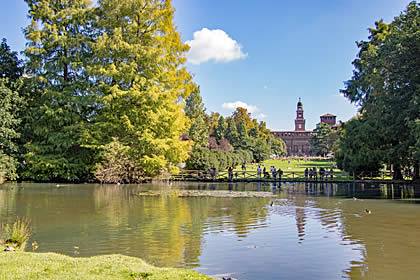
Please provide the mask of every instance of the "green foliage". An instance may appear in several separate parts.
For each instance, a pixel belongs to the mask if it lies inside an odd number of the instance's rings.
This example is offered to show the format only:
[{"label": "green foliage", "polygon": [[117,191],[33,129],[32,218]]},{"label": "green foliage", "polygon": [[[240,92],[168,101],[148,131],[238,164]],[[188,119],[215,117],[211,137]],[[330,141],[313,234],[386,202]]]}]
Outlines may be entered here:
[{"label": "green foliage", "polygon": [[22,120],[19,113],[24,105],[24,98],[20,95],[19,90],[21,86],[21,81],[10,83],[7,78],[0,80],[0,119],[2,120],[0,124],[0,173],[4,175],[0,176],[12,180],[17,178],[16,168],[17,169],[18,146],[17,142],[20,136],[19,130],[18,130]]},{"label": "green foliage", "polygon": [[286,145],[282,139],[280,138],[278,138],[270,134],[267,138],[267,143],[268,145],[271,149],[271,154],[277,155],[279,156],[283,156],[287,155],[287,150]]},{"label": "green foliage", "polygon": [[238,128],[239,140],[240,146],[244,146],[248,140],[249,137],[248,134],[246,127],[246,125],[244,121],[243,121],[239,123]]},{"label": "green foliage", "polygon": [[186,168],[192,170],[208,170],[213,167],[219,170],[225,170],[232,165],[236,166],[244,162],[249,162],[252,160],[253,156],[250,151],[239,150],[234,152],[229,152],[218,150],[212,150],[205,148],[194,148],[189,158],[186,163]]},{"label": "green foliage", "polygon": [[220,141],[223,137],[224,139],[227,131],[227,128],[225,120],[223,116],[220,116],[218,123],[215,129],[215,136],[218,141]]},{"label": "green foliage", "polygon": [[10,47],[7,44],[7,40],[3,37],[0,47],[0,79],[4,79],[7,78],[10,83],[16,82],[23,74],[23,67],[21,67],[22,61],[19,59],[16,51],[11,51]]},{"label": "green foliage", "polygon": [[188,134],[194,142],[194,145],[197,145],[201,147],[204,147],[208,145],[208,136],[209,138],[208,130],[208,126],[206,121],[205,108],[200,95],[200,91],[198,85],[186,99],[186,103],[185,112],[186,116],[190,118],[191,122],[191,126],[190,126]]},{"label": "green foliage", "polygon": [[[355,123],[360,124],[362,129],[367,126],[374,128],[370,130],[370,138],[383,140],[377,141],[375,146],[369,145],[370,141],[363,144],[382,161],[393,166],[395,171],[395,179],[402,179],[401,166],[410,165],[418,166],[419,159],[414,156],[418,153],[409,147],[414,147],[417,140],[414,132],[416,120],[420,119],[420,86],[418,82],[420,78],[419,66],[420,62],[420,28],[418,23],[420,19],[420,4],[413,2],[408,5],[406,10],[390,24],[386,24],[381,21],[376,22],[376,27],[370,29],[369,41],[363,41],[358,43],[360,50],[357,59],[353,62],[355,69],[352,79],[346,82],[346,87],[342,92],[351,101],[361,106],[361,121]],[[418,177],[418,167],[415,176]],[[348,149],[342,148],[343,152]]]},{"label": "green foliage", "polygon": [[257,162],[261,162],[269,158],[271,151],[270,147],[263,138],[249,138],[248,141],[248,149],[252,152],[253,156],[253,159],[257,161]]},{"label": "green foliage", "polygon": [[317,126],[313,132],[309,142],[310,142],[312,149],[312,154],[320,156],[324,156],[328,154],[328,153],[332,151],[333,144],[331,140],[333,137],[333,133],[334,133],[328,124],[322,122],[317,124]]},{"label": "green foliage", "polygon": [[208,145],[208,127],[206,123],[205,122],[203,115],[198,115],[192,122],[189,132],[189,134],[196,145],[201,146],[199,147],[204,147]]},{"label": "green foliage", "polygon": [[[28,58],[27,70],[31,77],[30,82],[31,108],[25,116],[25,156],[24,177],[39,180],[86,180],[95,168],[98,176],[109,163],[106,158],[113,156],[112,149],[127,149],[122,163],[111,162],[113,167],[129,163],[132,173],[143,176],[154,176],[171,165],[186,160],[192,141],[182,141],[180,136],[189,129],[190,122],[183,111],[183,102],[191,92],[195,93],[186,103],[190,114],[205,114],[198,88],[191,81],[191,76],[183,66],[186,59],[184,55],[189,47],[182,43],[173,23],[174,10],[170,1],[121,1],[101,0],[92,8],[90,0],[61,1],[49,0],[44,1],[24,0],[28,3],[31,23],[24,31],[28,42],[25,53]],[[201,145],[206,145],[204,116],[195,118],[193,139]],[[132,175],[123,176],[116,172],[124,181],[133,179]],[[120,146],[115,146],[114,137]]]},{"label": "green foliage", "polygon": [[339,132],[340,136],[337,143],[334,148],[334,153],[335,159],[339,168],[353,174],[358,174],[362,172],[376,172],[382,167],[381,152],[375,148],[380,142],[385,140],[383,138],[371,137],[375,132],[376,128],[359,116],[341,125]]},{"label": "green foliage", "polygon": [[13,180],[18,177],[17,171],[18,163],[18,141],[21,136],[19,128],[22,122],[21,114],[25,105],[25,100],[21,94],[23,82],[21,78],[24,69],[21,67],[22,61],[18,59],[17,52],[11,50],[7,43],[6,39],[3,39],[0,45],[0,121],[1,119],[0,128],[0,184],[6,179]]},{"label": "green foliage", "polygon": [[184,53],[189,49],[188,45],[183,44],[173,24],[173,9],[169,1],[149,1],[145,2],[124,0],[120,1],[103,0],[98,2],[98,39],[92,44],[93,58],[87,71],[97,83],[92,89],[96,97],[96,103],[99,108],[91,129],[85,136],[84,145],[97,150],[111,142],[113,137],[117,137],[122,145],[128,147],[137,160],[136,164],[144,171],[144,176],[156,176],[156,169],[162,170],[171,164],[182,162],[187,158],[192,142],[182,141],[180,135],[188,129],[188,120],[179,101],[184,99],[193,91],[197,89],[183,65],[185,61]]},{"label": "green foliage", "polygon": [[23,218],[17,217],[13,225],[8,224],[2,225],[0,231],[1,237],[0,241],[6,245],[11,246],[16,248],[20,248],[24,249],[26,243],[29,239],[31,235],[32,231],[31,223],[29,219],[22,217]]},{"label": "green foliage", "polygon": [[26,126],[32,129],[25,146],[27,150],[25,157],[26,165],[23,177],[39,180],[80,180],[89,176],[91,156],[89,150],[80,146],[80,140],[85,126],[92,115],[92,107],[93,101],[88,92],[89,79],[85,71],[90,53],[87,48],[89,43],[89,28],[92,19],[89,7],[90,2],[86,0],[66,1],[56,1],[50,0],[42,1],[26,0],[29,7],[29,16],[32,22],[25,30],[25,35],[28,41],[25,53],[29,60],[26,66],[27,71],[32,77],[32,83],[37,91],[32,101],[31,110],[26,116]]},{"label": "green foliage", "polygon": [[186,164],[186,169],[195,170],[207,170],[214,167],[214,168],[219,169],[219,165],[220,165],[219,161],[217,159],[215,150],[211,150],[206,148],[200,147],[194,147],[194,148],[190,154],[190,157],[187,159]]},{"label": "green foliage", "polygon": [[251,113],[248,113],[246,108],[239,107],[238,106],[234,112],[233,111],[232,117],[239,128],[240,123],[242,123],[244,124],[247,131],[253,127],[254,127],[254,124],[251,118]]},{"label": "green foliage", "polygon": [[196,86],[192,91],[190,95],[186,98],[185,103],[186,103],[185,110],[184,110],[187,117],[188,117],[192,120],[198,117],[199,116],[204,116],[206,110],[201,98],[200,93],[200,87]]},{"label": "green foliage", "polygon": [[233,118],[232,117],[228,117],[227,120],[228,124],[226,134],[225,136],[232,146],[237,147],[240,145],[239,133],[238,132],[236,124]]}]

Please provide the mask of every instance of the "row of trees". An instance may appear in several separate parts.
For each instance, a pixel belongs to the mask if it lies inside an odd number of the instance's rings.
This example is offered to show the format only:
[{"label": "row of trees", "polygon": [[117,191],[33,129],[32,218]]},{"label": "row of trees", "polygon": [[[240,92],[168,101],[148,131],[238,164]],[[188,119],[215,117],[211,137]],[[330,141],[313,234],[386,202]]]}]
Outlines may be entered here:
[{"label": "row of trees", "polygon": [[183,65],[186,61],[185,54],[189,47],[182,43],[173,23],[173,8],[170,0],[115,1],[111,0],[98,0],[95,6],[88,0],[45,1],[25,0],[28,5],[31,22],[24,30],[28,45],[24,51],[25,61],[19,60],[17,53],[12,51],[4,39],[1,45],[0,116],[3,121],[0,125],[0,178],[43,180],[87,180],[94,177],[104,182],[136,182],[146,177],[153,177],[165,171],[174,171],[178,163],[186,162],[190,152],[192,156],[188,163],[190,167],[199,168],[197,154],[208,154],[213,160],[207,166],[216,166],[222,168],[244,161],[263,160],[271,153],[283,154],[284,143],[271,137],[263,122],[257,123],[242,107],[226,120],[218,113],[207,115],[197,87]]},{"label": "row of trees", "polygon": [[31,23],[24,31],[27,41],[27,47],[24,52],[26,59],[24,65],[3,40],[1,47],[0,115],[2,122],[0,126],[0,172],[9,179],[15,179],[18,175],[23,179],[48,180],[86,180],[95,174],[109,182],[126,181],[134,182],[148,176],[155,176],[163,170],[186,160],[192,145],[192,141],[182,141],[181,136],[188,128],[189,120],[182,110],[185,99],[195,87],[183,64],[188,46],[182,43],[173,23],[173,8],[170,0],[144,1],[114,0],[99,0],[95,6],[87,0],[46,1],[24,0],[28,4]]},{"label": "row of trees", "polygon": [[420,26],[420,4],[414,2],[410,3],[406,10],[391,23],[387,24],[381,21],[377,22],[375,28],[369,29],[370,33],[369,40],[357,43],[360,50],[357,58],[352,62],[355,68],[353,76],[346,84],[346,88],[342,92],[350,101],[360,106],[360,114],[343,125],[335,152],[335,156],[339,167],[350,172],[377,171],[385,165],[392,166],[394,171],[394,179],[402,179],[401,169],[406,168],[413,168],[415,178],[419,178],[420,144]]},{"label": "row of trees", "polygon": [[197,87],[186,100],[186,105],[185,112],[192,122],[187,135],[195,142],[190,158],[186,162],[188,169],[208,169],[213,167],[217,169],[225,169],[233,165],[237,165],[241,163],[255,161],[259,162],[269,158],[270,155],[286,155],[286,148],[285,144],[281,139],[274,137],[266,127],[265,121],[258,122],[256,119],[251,118],[251,114],[244,108],[239,107],[233,112],[231,116],[225,118],[218,113],[206,114],[204,105],[200,96],[199,86]]}]

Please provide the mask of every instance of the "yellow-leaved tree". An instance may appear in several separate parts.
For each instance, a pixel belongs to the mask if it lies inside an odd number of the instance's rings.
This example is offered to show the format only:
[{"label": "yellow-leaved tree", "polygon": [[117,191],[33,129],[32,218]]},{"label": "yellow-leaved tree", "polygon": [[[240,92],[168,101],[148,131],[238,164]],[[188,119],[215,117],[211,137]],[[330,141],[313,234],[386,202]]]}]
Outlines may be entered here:
[{"label": "yellow-leaved tree", "polygon": [[[96,149],[99,155],[99,162],[96,167],[96,176],[105,182],[140,182],[144,177],[155,176],[175,164],[186,160],[192,145],[191,141],[181,141],[181,133],[188,129],[189,119],[184,115],[183,108],[185,99],[196,86],[191,81],[191,76],[182,65],[186,62],[185,53],[189,47],[181,41],[173,22],[174,9],[170,0],[99,0],[96,11],[97,19],[91,47],[92,51],[92,62],[87,69],[92,82],[92,92],[97,97],[95,113],[89,128],[85,131],[85,146]],[[124,160],[116,160],[116,156]]]}]

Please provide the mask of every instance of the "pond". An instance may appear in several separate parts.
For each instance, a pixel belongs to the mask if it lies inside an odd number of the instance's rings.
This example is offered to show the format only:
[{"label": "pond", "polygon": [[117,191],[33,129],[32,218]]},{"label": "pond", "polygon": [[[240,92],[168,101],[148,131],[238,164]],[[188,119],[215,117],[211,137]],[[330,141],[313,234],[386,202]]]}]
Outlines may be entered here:
[{"label": "pond", "polygon": [[[419,189],[412,186],[357,184],[316,184],[292,183],[288,184],[238,183],[161,183],[140,185],[54,184],[8,184],[0,186],[0,223],[12,222],[17,215],[31,218],[34,233],[26,250],[31,251],[31,243],[36,240],[39,246],[38,252],[56,252],[77,257],[83,257],[115,253],[138,257],[154,265],[187,268],[216,278],[231,277],[238,279],[415,279],[420,275],[420,210]],[[189,197],[176,195],[183,190],[212,190],[263,192],[272,193],[274,197]],[[161,195],[135,195],[151,189]]]}]

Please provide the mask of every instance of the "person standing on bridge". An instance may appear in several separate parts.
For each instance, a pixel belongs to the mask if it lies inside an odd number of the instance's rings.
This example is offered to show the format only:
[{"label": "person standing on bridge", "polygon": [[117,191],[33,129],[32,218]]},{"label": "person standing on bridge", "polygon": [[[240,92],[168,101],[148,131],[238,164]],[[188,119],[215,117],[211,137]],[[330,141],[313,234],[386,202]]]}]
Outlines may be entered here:
[{"label": "person standing on bridge", "polygon": [[281,180],[283,173],[283,172],[280,167],[279,167],[278,171],[277,171],[279,179],[279,182]]},{"label": "person standing on bridge", "polygon": [[257,170],[257,174],[258,178],[261,178],[261,173],[262,171],[260,166],[258,166]]},{"label": "person standing on bridge", "polygon": [[273,165],[271,168],[272,175],[275,180],[276,178],[276,173],[277,173],[275,168]]}]

